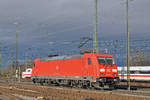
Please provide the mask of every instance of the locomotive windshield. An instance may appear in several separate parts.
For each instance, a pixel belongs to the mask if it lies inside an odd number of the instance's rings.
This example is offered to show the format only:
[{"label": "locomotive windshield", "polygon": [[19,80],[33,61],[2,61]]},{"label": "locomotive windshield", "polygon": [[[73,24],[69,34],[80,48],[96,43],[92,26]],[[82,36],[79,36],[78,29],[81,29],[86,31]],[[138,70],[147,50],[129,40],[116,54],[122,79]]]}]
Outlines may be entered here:
[{"label": "locomotive windshield", "polygon": [[100,64],[108,64],[113,65],[114,63],[114,61],[112,57],[97,57],[99,65]]}]

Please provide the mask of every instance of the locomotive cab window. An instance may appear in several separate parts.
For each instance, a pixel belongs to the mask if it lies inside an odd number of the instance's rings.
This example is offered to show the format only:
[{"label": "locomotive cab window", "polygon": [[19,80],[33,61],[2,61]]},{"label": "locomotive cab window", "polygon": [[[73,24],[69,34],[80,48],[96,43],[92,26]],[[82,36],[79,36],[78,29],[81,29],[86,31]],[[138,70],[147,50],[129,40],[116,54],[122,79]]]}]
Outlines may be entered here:
[{"label": "locomotive cab window", "polygon": [[91,59],[89,57],[88,59],[88,65],[92,64],[91,63]]},{"label": "locomotive cab window", "polygon": [[103,57],[97,57],[99,65],[100,64],[106,64],[105,58]]},{"label": "locomotive cab window", "polygon": [[112,57],[97,57],[99,65],[100,64],[107,64],[111,65],[115,64],[115,63]]},{"label": "locomotive cab window", "polygon": [[106,58],[107,64],[113,65],[114,63],[115,65],[113,58],[109,57]]}]

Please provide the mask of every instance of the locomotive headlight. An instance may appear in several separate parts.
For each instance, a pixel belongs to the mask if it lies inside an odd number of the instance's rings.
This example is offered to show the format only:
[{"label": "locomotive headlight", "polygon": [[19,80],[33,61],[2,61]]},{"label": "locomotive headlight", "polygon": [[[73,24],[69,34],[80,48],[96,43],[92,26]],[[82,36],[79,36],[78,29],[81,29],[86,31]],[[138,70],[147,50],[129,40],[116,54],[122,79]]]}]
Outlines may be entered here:
[{"label": "locomotive headlight", "polygon": [[117,69],[112,69],[112,72],[117,72]]},{"label": "locomotive headlight", "polygon": [[105,69],[100,69],[100,72],[105,72]]}]

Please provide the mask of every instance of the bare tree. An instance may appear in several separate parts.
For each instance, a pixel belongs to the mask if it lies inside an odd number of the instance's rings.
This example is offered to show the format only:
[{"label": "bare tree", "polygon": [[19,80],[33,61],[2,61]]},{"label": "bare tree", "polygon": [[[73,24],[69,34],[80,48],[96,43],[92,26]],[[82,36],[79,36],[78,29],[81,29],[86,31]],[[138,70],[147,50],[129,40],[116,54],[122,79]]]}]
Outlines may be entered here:
[{"label": "bare tree", "polygon": [[146,53],[142,50],[137,49],[133,49],[133,52],[132,50],[130,60],[131,66],[149,66],[150,64],[150,55]]}]

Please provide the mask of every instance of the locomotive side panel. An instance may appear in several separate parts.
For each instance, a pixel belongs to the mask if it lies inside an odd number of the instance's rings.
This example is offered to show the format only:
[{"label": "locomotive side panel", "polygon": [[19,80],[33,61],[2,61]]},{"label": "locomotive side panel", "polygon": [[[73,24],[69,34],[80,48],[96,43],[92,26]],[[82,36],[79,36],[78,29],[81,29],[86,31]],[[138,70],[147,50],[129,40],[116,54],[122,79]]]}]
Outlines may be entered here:
[{"label": "locomotive side panel", "polygon": [[62,64],[60,64],[60,69],[59,69],[61,77],[62,76],[83,76],[84,70],[85,72],[84,66],[82,60],[82,58],[78,59],[67,59],[62,61]]},{"label": "locomotive side panel", "polygon": [[56,61],[40,61],[42,62],[38,63],[37,68],[38,70],[37,75],[44,76],[52,75],[53,76],[61,74],[59,72],[59,67],[62,61],[60,60]]},{"label": "locomotive side panel", "polygon": [[38,76],[38,78],[45,78],[43,77],[49,78],[53,78],[57,77],[58,80],[60,77],[60,79],[65,78],[63,79],[67,78],[66,79],[72,78],[70,79],[76,78],[80,78],[81,80],[82,76],[87,76],[85,72],[83,72],[87,70],[84,67],[84,65],[82,61],[82,58],[79,59],[69,59],[61,60],[47,61],[43,61],[37,62],[35,63],[35,67],[33,67],[33,72],[32,76],[35,77],[33,76]]}]

